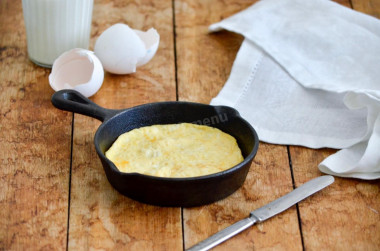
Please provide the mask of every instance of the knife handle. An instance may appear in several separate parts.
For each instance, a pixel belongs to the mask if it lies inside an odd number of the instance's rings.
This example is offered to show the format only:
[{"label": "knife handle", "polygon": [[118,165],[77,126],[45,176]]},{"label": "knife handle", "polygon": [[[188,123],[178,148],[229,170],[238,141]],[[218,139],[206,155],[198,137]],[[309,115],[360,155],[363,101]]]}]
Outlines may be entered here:
[{"label": "knife handle", "polygon": [[189,251],[203,251],[208,250],[217,245],[223,242],[233,236],[248,228],[253,225],[257,221],[254,217],[249,217],[239,221],[232,225],[226,228],[206,239],[186,250]]}]

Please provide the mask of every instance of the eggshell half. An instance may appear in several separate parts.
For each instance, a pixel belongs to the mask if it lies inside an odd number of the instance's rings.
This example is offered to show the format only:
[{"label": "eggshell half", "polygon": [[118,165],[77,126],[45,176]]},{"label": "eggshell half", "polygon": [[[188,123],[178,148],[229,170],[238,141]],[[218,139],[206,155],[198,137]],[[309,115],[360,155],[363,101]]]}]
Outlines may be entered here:
[{"label": "eggshell half", "polygon": [[145,32],[131,29],[128,25],[119,23],[114,25],[113,25],[106,30],[100,35],[95,44],[94,51],[96,55],[102,63],[105,70],[112,73],[119,74],[127,74],[136,72],[136,67],[144,65],[153,58],[157,50],[159,42],[159,35],[156,30],[152,28]]},{"label": "eggshell half", "polygon": [[146,55],[138,62],[137,67],[144,65],[150,61],[153,57],[157,51],[159,44],[160,37],[157,31],[153,28],[152,28],[145,32],[138,30],[134,30],[134,31],[140,38],[143,42],[145,46],[146,50]]},{"label": "eggshell half", "polygon": [[92,51],[78,48],[66,52],[61,55],[54,61],[51,74],[49,76],[49,82],[51,87],[56,91],[64,89],[72,89],[76,90],[86,97],[89,97],[93,95],[99,90],[102,85],[104,77],[104,71],[101,63]]}]

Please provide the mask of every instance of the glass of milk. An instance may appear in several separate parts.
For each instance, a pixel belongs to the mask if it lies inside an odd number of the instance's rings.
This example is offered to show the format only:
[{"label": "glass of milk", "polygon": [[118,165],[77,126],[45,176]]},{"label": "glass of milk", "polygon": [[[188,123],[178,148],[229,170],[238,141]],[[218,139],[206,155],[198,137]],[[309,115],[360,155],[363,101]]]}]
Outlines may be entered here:
[{"label": "glass of milk", "polygon": [[74,48],[81,48],[88,49],[90,36],[93,5],[93,0],[22,0],[23,12],[27,38],[27,45],[29,58],[38,65],[45,67],[51,67],[55,59],[64,52]]}]

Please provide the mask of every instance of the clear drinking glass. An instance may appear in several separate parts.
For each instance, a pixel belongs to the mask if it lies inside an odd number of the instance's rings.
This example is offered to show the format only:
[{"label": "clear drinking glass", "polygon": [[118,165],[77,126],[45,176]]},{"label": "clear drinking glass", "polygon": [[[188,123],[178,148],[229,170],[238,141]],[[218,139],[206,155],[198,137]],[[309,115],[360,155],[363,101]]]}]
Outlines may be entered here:
[{"label": "clear drinking glass", "polygon": [[88,49],[90,36],[93,5],[93,0],[22,0],[24,20],[26,29],[28,53],[30,60],[39,65],[45,67],[51,67],[55,59],[64,52],[74,48],[81,48]]}]

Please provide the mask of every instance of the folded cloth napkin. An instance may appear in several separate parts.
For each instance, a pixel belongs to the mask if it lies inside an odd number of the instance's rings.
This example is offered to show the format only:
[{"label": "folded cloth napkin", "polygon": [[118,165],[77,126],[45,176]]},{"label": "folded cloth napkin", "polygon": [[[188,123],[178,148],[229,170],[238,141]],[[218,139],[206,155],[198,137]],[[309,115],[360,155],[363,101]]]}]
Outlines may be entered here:
[{"label": "folded cloth napkin", "polygon": [[234,107],[253,125],[262,141],[278,144],[301,145],[312,148],[330,147],[341,150],[325,159],[318,167],[321,171],[332,175],[365,179],[380,179],[380,21],[375,18],[355,11],[328,0],[262,0],[245,10],[209,27],[210,31],[218,31],[224,29],[242,34],[245,38],[233,65],[230,77],[221,91],[210,103],[214,105],[228,105]]}]

